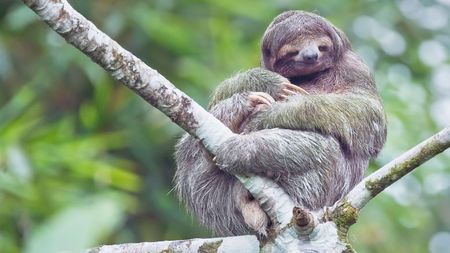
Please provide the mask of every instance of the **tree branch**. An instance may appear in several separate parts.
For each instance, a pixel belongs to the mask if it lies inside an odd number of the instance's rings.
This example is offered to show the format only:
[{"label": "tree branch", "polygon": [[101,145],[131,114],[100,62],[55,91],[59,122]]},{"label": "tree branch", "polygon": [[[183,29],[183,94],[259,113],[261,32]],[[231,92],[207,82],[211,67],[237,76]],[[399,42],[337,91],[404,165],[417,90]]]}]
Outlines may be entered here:
[{"label": "tree branch", "polygon": [[358,184],[343,198],[325,212],[324,219],[333,221],[336,225],[341,237],[346,237],[349,227],[357,221],[359,212],[369,201],[389,186],[422,164],[450,147],[450,126],[439,132],[411,149],[365,178]]},{"label": "tree branch", "polygon": [[200,139],[207,149],[214,154],[220,144],[231,136],[232,132],[218,120],[210,114],[194,101],[178,89],[163,76],[148,66],[134,55],[123,48],[75,10],[70,5],[66,0],[22,0],[25,4],[38,14],[46,23],[69,43],[91,58],[95,62],[110,73],[116,79],[135,92],[145,100],[163,112],[174,122],[192,135]]},{"label": "tree branch", "polygon": [[[171,120],[195,137],[201,140],[203,144],[212,154],[216,154],[218,147],[226,140],[235,134],[228,128],[189,97],[178,89],[163,76],[148,66],[134,55],[123,48],[75,10],[70,5],[66,0],[21,0],[68,42],[78,49],[107,71],[111,73],[113,77],[135,92],[145,100],[168,116]],[[293,202],[282,188],[267,178],[255,176],[247,177],[237,176],[248,190],[252,193],[275,224],[280,225],[287,225],[292,215]]]},{"label": "tree branch", "polygon": [[368,176],[351,190],[344,200],[348,201],[355,208],[360,209],[379,193],[405,175],[433,157],[450,147],[450,127],[449,127],[442,130],[438,133],[419,144],[405,153]]},{"label": "tree branch", "polygon": [[259,242],[255,236],[237,236],[235,237],[216,238],[208,239],[197,239],[174,241],[148,242],[140,243],[135,243],[116,245],[108,245],[102,246],[88,250],[86,253],[115,253],[122,252],[135,253],[164,252],[182,252],[191,253],[205,252],[203,253],[212,252],[259,252]]}]

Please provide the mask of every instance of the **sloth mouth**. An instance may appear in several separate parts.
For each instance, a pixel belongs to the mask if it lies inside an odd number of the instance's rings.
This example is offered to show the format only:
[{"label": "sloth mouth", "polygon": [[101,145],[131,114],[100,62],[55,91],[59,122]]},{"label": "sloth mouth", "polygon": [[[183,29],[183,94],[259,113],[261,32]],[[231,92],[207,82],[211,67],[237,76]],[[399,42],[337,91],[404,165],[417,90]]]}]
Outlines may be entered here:
[{"label": "sloth mouth", "polygon": [[313,83],[315,82],[311,82],[315,79],[322,74],[328,70],[326,69],[321,71],[320,71],[304,75],[300,75],[289,77],[288,78],[289,81],[293,84],[300,86],[306,83],[314,84]]}]

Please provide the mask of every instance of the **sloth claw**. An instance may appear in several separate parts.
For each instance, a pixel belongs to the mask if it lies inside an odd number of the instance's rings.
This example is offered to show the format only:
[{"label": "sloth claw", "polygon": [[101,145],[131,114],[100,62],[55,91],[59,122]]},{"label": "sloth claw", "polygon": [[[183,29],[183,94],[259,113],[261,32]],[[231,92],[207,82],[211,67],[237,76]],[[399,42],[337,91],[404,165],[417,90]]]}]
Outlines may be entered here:
[{"label": "sloth claw", "polygon": [[283,82],[283,90],[287,90],[294,93],[295,94],[301,94],[308,95],[309,93],[307,91],[300,87],[289,82],[285,82],[284,84]]},{"label": "sloth claw", "polygon": [[270,105],[275,101],[269,94],[262,92],[252,92],[248,97],[249,100],[252,105],[255,106],[259,104]]}]

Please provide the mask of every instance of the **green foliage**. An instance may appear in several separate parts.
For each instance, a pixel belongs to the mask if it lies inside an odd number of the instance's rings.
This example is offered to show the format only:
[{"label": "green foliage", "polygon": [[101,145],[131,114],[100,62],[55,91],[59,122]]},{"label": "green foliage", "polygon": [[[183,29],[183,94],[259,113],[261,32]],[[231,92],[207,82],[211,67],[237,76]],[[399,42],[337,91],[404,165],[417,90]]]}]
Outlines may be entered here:
[{"label": "green foliage", "polygon": [[[86,57],[67,44],[18,1],[5,0],[0,5],[0,252],[55,252],[59,250],[75,250],[101,244],[205,237],[211,235],[187,215],[171,190],[174,167],[172,156],[174,143],[182,131],[161,113],[150,107],[141,99],[120,85],[115,84],[109,76]],[[275,15],[286,9],[300,9],[315,11],[329,19],[348,34],[355,49],[373,69],[384,101],[389,123],[388,141],[382,154],[371,166],[371,171],[388,162],[441,128],[450,125],[450,61],[449,2],[445,0],[429,1],[255,1],[220,0],[174,1],[161,0],[145,1],[98,0],[94,1],[72,1],[75,8],[123,45],[165,76],[201,104],[206,106],[210,91],[224,78],[240,70],[257,66],[259,62],[259,40],[267,25]],[[357,252],[445,252],[450,234],[450,152],[427,163],[380,195],[363,210],[359,221],[350,231],[351,239]]]},{"label": "green foliage", "polygon": [[83,200],[80,204],[71,206],[60,211],[41,224],[35,229],[26,243],[24,252],[28,253],[51,252],[60,252],[68,249],[72,250],[76,250],[80,252],[86,249],[86,245],[94,247],[96,243],[106,235],[119,228],[123,220],[124,214],[123,209],[123,203],[127,202],[123,199],[112,198],[111,196],[95,196],[87,200]]}]

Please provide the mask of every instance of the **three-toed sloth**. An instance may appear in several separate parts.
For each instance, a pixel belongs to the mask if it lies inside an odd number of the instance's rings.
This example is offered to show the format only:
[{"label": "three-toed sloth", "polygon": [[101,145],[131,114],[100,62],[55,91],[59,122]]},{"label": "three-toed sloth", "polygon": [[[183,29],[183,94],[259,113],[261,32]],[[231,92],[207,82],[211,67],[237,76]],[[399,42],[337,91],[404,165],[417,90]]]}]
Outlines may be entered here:
[{"label": "three-toed sloth", "polygon": [[185,202],[189,210],[205,225],[220,235],[236,235],[265,232],[269,223],[267,216],[245,188],[232,174],[261,175],[270,178],[283,188],[298,206],[313,210],[332,205],[349,191],[361,180],[371,158],[377,155],[385,142],[386,132],[385,114],[372,76],[368,68],[353,51],[346,35],[325,19],[315,14],[302,11],[287,11],[276,17],[265,31],[261,44],[263,66],[240,73],[224,81],[215,91],[209,105],[210,112],[238,135],[226,141],[220,148],[214,160],[198,140],[187,134],[180,140],[176,148],[177,171],[175,177],[176,188],[180,198]]}]

